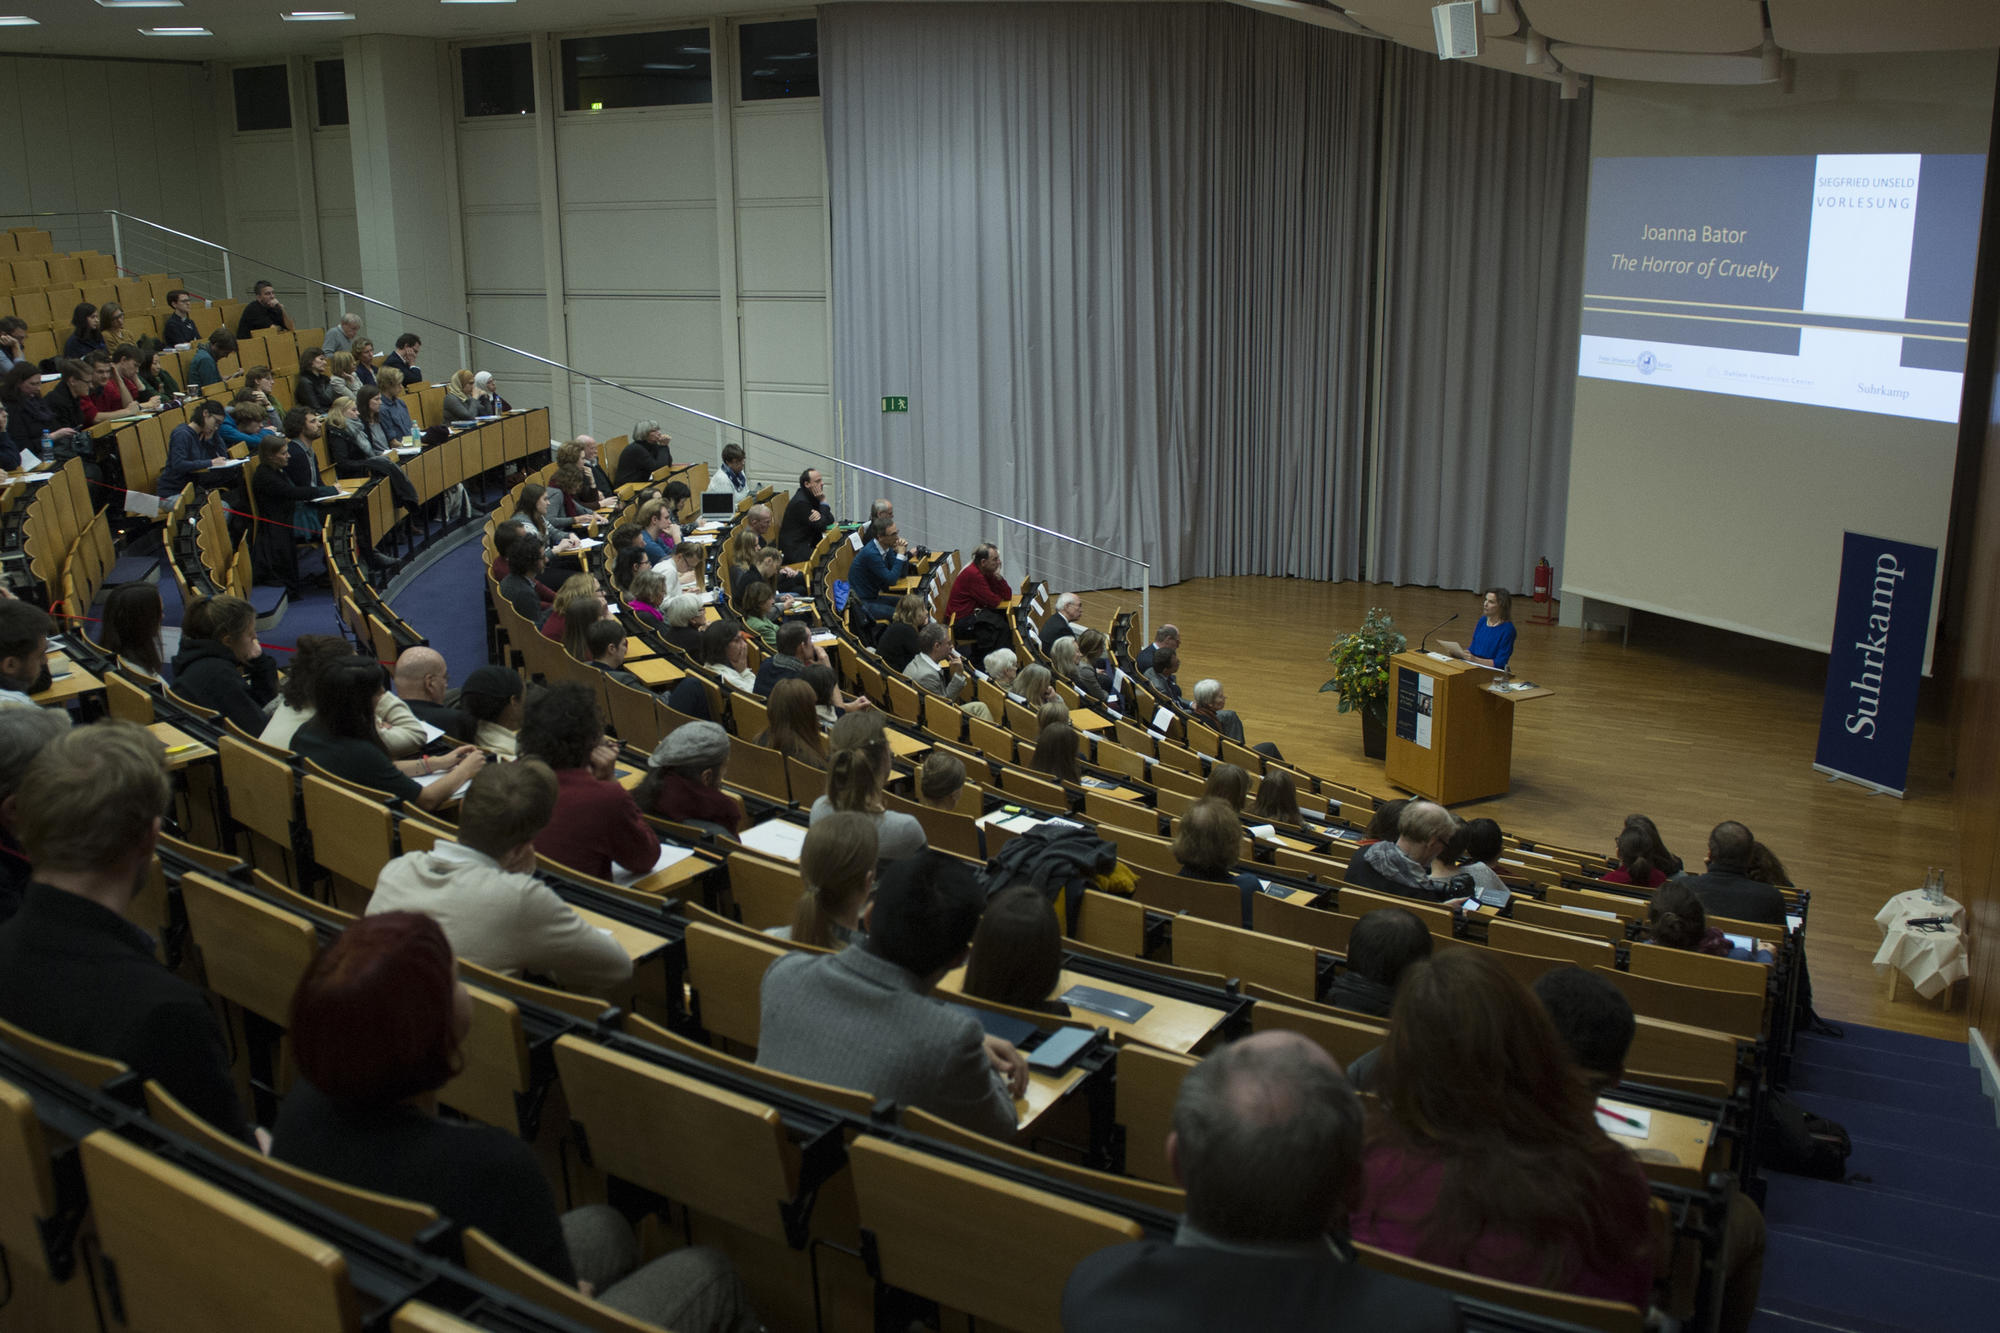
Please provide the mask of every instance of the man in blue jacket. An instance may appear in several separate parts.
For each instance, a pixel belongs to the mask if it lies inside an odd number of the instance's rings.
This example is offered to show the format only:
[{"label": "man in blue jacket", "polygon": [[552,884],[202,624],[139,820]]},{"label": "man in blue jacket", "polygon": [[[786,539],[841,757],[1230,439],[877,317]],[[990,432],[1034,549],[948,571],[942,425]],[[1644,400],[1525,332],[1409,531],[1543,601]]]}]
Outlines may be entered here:
[{"label": "man in blue jacket", "polygon": [[896,599],[889,595],[889,589],[909,572],[907,544],[901,540],[894,519],[870,522],[866,541],[851,563],[848,576],[852,598],[861,602],[875,619],[885,621],[893,619]]}]

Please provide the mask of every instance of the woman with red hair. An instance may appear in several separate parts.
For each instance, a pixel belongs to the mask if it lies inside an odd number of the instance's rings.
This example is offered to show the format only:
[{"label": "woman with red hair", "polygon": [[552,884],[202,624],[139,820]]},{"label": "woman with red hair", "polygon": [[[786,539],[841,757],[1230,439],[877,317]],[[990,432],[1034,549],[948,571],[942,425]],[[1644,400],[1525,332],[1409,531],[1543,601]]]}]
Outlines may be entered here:
[{"label": "woman with red hair", "polygon": [[681,1248],[636,1271],[637,1241],[623,1215],[603,1204],[560,1214],[530,1144],[500,1129],[438,1117],[435,1094],[461,1069],[459,1048],[473,1021],[473,1007],[442,929],[428,915],[391,911],[354,922],[308,969],[293,998],[290,1033],[299,1074],[276,1122],[273,1157],[363,1189],[423,1202],[465,1227],[477,1227],[523,1260],[628,1314],[688,1333],[759,1328],[727,1260],[709,1248]]}]

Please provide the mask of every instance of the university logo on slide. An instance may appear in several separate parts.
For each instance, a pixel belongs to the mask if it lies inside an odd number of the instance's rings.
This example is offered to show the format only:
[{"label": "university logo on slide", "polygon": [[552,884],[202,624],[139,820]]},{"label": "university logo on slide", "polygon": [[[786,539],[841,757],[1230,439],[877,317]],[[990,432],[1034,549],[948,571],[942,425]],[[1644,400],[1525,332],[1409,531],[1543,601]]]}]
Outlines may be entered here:
[{"label": "university logo on slide", "polygon": [[1654,352],[1649,349],[1639,353],[1636,362],[1636,367],[1641,374],[1651,376],[1659,366],[1658,359]]}]

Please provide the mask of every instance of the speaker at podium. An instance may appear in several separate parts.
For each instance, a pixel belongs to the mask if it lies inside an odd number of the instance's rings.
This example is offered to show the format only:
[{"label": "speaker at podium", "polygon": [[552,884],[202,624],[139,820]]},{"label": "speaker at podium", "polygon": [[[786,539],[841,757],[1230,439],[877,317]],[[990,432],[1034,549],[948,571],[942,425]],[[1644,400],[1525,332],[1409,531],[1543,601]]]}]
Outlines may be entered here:
[{"label": "speaker at podium", "polygon": [[1391,656],[1390,718],[1384,771],[1391,785],[1448,805],[1504,794],[1510,789],[1513,713],[1516,702],[1549,696],[1553,690],[1511,682],[1505,673],[1431,651],[1407,651]]}]

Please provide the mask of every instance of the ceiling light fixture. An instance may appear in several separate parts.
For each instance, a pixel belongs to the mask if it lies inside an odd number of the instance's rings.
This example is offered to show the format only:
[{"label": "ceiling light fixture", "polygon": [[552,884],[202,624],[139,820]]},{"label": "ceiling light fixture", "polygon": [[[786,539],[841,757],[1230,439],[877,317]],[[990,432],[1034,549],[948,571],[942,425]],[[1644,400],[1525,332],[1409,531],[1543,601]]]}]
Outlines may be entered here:
[{"label": "ceiling light fixture", "polygon": [[354,13],[339,11],[294,11],[281,14],[282,21],[291,22],[319,22],[352,21],[357,17]]},{"label": "ceiling light fixture", "polygon": [[0,15],[0,27],[39,26],[39,20],[29,16],[21,15]]},{"label": "ceiling light fixture", "polygon": [[170,26],[164,27],[138,28],[139,34],[153,37],[172,38],[213,36],[212,31],[204,27],[192,26]]},{"label": "ceiling light fixture", "polygon": [[1546,57],[1547,45],[1546,38],[1538,33],[1530,32],[1525,40],[1524,64],[1531,66],[1542,64]]},{"label": "ceiling light fixture", "polygon": [[100,7],[114,9],[178,8],[183,6],[183,0],[95,0]]},{"label": "ceiling light fixture", "polygon": [[1576,100],[1579,94],[1581,83],[1579,75],[1574,70],[1565,70],[1562,75],[1561,90],[1560,96],[1563,101]]},{"label": "ceiling light fixture", "polygon": [[444,4],[511,4],[516,0],[439,0]]}]

